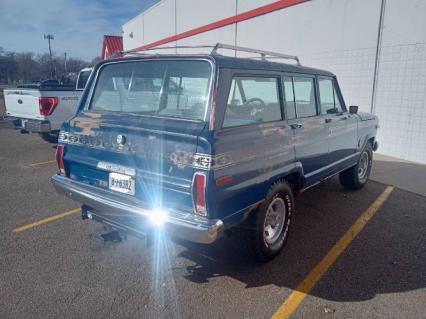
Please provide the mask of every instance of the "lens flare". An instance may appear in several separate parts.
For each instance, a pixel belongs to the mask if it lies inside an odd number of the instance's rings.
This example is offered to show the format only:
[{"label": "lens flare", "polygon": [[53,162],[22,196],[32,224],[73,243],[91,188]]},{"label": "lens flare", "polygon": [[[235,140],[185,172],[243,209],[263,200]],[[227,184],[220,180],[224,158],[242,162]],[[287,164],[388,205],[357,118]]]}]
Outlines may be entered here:
[{"label": "lens flare", "polygon": [[150,302],[153,306],[151,312],[147,317],[160,318],[182,318],[179,300],[179,296],[176,287],[174,270],[183,267],[177,260],[177,253],[174,245],[170,240],[161,227],[156,227],[153,231],[152,258],[150,258],[151,264],[151,289]]},{"label": "lens flare", "polygon": [[162,226],[167,219],[168,214],[167,211],[161,209],[157,209],[157,210],[152,211],[149,217],[150,222],[156,226]]}]

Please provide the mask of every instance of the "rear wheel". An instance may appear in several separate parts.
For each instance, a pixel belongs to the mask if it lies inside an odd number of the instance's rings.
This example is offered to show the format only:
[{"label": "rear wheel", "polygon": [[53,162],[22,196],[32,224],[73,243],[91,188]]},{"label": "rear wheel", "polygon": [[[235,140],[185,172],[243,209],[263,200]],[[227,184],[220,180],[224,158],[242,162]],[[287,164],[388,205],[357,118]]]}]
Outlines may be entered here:
[{"label": "rear wheel", "polygon": [[52,143],[57,144],[58,140],[58,133],[56,132],[49,132],[45,133],[39,133],[39,136],[45,141],[49,143]]},{"label": "rear wheel", "polygon": [[242,226],[242,230],[247,244],[257,260],[264,262],[271,260],[281,252],[288,236],[289,229],[294,208],[294,200],[292,191],[290,187],[286,182],[282,181],[273,185],[269,191],[265,200],[261,205]]},{"label": "rear wheel", "polygon": [[362,188],[367,182],[371,171],[372,166],[373,154],[372,147],[370,143],[368,143],[362,152],[356,165],[340,173],[339,176],[340,182],[344,188],[354,190]]}]

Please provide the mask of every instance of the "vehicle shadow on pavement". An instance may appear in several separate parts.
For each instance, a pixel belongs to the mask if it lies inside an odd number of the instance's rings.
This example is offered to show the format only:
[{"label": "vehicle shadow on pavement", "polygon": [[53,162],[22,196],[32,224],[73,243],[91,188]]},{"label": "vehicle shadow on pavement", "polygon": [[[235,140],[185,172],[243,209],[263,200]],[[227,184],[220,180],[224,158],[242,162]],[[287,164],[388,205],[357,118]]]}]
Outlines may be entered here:
[{"label": "vehicle shadow on pavement", "polygon": [[[187,267],[184,278],[195,283],[204,283],[215,277],[228,276],[245,284],[249,288],[273,285],[295,289],[298,285],[356,220],[384,190],[384,185],[370,181],[364,189],[356,192],[343,191],[335,178],[310,191],[303,193],[296,201],[296,216],[290,236],[282,253],[274,260],[265,264],[260,264],[253,261],[248,254],[242,253],[240,245],[235,238],[225,238],[210,246],[197,245],[180,241],[179,243],[187,248],[178,255],[194,264]],[[423,211],[426,206],[426,198],[400,190],[395,189],[388,200],[359,235],[349,246],[310,293],[321,298],[336,301],[360,301],[373,298],[377,294],[382,294],[409,291],[426,287],[426,216]]]}]

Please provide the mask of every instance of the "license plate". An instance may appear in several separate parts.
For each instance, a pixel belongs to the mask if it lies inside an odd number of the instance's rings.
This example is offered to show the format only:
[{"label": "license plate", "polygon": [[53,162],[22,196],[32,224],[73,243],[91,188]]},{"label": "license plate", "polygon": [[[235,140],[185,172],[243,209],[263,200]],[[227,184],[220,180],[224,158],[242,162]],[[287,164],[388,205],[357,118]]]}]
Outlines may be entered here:
[{"label": "license plate", "polygon": [[26,120],[21,120],[21,127],[25,129],[28,121]]},{"label": "license plate", "polygon": [[119,192],[128,194],[133,195],[135,194],[135,183],[134,179],[130,176],[122,174],[116,173],[109,173],[109,189]]}]

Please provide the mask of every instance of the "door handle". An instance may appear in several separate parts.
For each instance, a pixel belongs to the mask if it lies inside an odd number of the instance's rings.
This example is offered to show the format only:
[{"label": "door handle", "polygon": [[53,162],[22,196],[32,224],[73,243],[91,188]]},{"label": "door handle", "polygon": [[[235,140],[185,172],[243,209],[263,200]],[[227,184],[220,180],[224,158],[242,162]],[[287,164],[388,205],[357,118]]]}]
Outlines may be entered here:
[{"label": "door handle", "polygon": [[333,121],[332,120],[331,118],[326,118],[325,121],[325,123],[329,123]]},{"label": "door handle", "polygon": [[293,129],[303,128],[302,127],[304,126],[302,124],[298,123],[294,123],[289,126]]},{"label": "door handle", "polygon": [[340,113],[336,114],[336,116],[340,117],[340,120],[346,120],[351,117],[350,116],[350,115],[346,113]]}]

